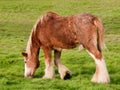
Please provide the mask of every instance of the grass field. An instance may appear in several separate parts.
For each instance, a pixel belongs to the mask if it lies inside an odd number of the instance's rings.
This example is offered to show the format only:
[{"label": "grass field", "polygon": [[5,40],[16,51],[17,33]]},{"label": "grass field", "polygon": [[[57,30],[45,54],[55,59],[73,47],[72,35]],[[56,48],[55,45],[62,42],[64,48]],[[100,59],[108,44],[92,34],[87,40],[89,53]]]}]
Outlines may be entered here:
[{"label": "grass field", "polygon": [[[0,0],[0,90],[120,90],[120,0]],[[64,80],[66,81],[61,80],[57,71],[57,68],[55,68],[56,76],[56,78],[51,80],[47,79],[41,79],[44,74],[44,63],[43,54],[41,50],[40,59],[41,64],[40,67],[36,72],[34,78],[28,79],[24,78],[23,74],[24,72],[24,65],[23,58],[21,54],[22,51],[25,51],[27,41],[31,30],[38,17],[48,11],[53,11],[61,15],[65,16],[70,15],[87,12],[87,13],[91,13],[99,17],[103,20],[105,28],[105,39],[107,47],[109,51],[104,51],[104,56],[106,60],[107,65],[111,80],[111,84],[99,84],[91,83],[90,81],[95,70],[95,65],[93,60],[88,54],[86,51],[78,52],[77,48],[70,50],[64,50],[62,54],[62,61],[72,72],[72,78],[69,80]]]}]

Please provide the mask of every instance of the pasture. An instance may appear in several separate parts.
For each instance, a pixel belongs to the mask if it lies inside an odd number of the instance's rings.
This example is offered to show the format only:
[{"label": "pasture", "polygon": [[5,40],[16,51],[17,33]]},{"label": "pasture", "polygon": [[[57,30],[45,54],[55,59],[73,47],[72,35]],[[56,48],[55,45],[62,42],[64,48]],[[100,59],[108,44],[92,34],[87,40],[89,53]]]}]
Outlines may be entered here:
[{"label": "pasture", "polygon": [[[19,0],[0,0],[0,90],[120,90],[120,36],[120,0]],[[110,76],[111,80],[111,84],[97,84],[93,83],[90,81],[95,71],[95,65],[94,61],[86,51],[84,50],[80,52],[77,48],[69,50],[63,50],[62,57],[62,61],[64,65],[65,65],[71,70],[72,74],[72,78],[68,80],[61,80],[58,73],[56,66],[55,68],[56,78],[54,79],[42,79],[42,78],[44,74],[45,65],[44,64],[43,51],[41,51],[39,56],[40,62],[40,66],[37,70],[35,74],[34,78],[24,78],[23,73],[24,75],[24,65],[23,58],[20,52],[24,52],[26,47],[27,42],[31,31],[34,24],[38,18],[48,11],[53,11],[61,15],[66,16],[67,16],[80,13],[90,13],[97,16],[102,19],[103,22],[105,27],[105,39],[106,45],[108,49],[107,51],[103,51],[104,56]]]}]

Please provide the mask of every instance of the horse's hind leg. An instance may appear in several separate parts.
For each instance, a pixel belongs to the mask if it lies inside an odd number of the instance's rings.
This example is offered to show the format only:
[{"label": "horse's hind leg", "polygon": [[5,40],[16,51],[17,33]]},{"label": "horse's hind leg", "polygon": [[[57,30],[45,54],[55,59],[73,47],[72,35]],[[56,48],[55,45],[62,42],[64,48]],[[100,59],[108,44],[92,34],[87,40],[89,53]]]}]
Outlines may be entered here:
[{"label": "horse's hind leg", "polygon": [[69,79],[71,77],[71,73],[67,67],[66,67],[62,64],[60,59],[61,55],[61,51],[54,50],[54,60],[55,64],[58,68],[58,71],[60,74],[61,79],[66,80],[64,79]]},{"label": "horse's hind leg", "polygon": [[44,54],[45,60],[46,69],[45,70],[45,74],[43,78],[54,78],[54,74],[55,76],[54,71],[53,65],[54,67],[54,62],[52,61],[52,57],[51,53],[52,55],[52,50],[48,47],[43,47]]},{"label": "horse's hind leg", "polygon": [[95,47],[94,45],[92,46],[88,48],[89,47],[86,48],[88,52],[93,58],[95,61],[96,67],[96,71],[94,75],[93,76],[92,81],[91,79],[92,82],[101,83],[109,83],[110,81],[108,72],[106,66],[105,61],[101,53],[97,48],[98,47]]}]

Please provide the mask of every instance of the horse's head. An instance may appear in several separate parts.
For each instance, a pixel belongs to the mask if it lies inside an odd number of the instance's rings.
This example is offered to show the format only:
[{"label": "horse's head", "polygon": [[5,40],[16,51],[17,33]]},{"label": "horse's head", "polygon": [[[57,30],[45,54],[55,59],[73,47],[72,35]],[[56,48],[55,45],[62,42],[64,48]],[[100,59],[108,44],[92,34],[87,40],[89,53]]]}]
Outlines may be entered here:
[{"label": "horse's head", "polygon": [[[24,76],[29,78],[33,77],[34,74],[39,65],[39,60],[34,60],[35,58],[34,59],[31,55],[30,57],[27,53],[22,53],[22,54],[24,57],[25,67]],[[36,63],[36,61],[37,61],[37,62]]]}]

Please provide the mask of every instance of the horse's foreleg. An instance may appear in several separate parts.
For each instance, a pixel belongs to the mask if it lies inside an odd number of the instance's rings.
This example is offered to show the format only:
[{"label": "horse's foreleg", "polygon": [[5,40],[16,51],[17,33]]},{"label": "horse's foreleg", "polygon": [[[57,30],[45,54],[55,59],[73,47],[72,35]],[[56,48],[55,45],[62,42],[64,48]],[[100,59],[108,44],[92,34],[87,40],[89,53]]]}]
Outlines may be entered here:
[{"label": "horse's foreleg", "polygon": [[43,78],[54,78],[55,74],[54,73],[54,67],[53,69],[54,65],[54,62],[52,61],[52,57],[51,53],[52,55],[52,50],[49,48],[45,47],[43,48],[45,60],[46,69],[45,70],[45,74]]},{"label": "horse's foreleg", "polygon": [[69,79],[71,77],[71,73],[69,69],[62,64],[60,59],[61,55],[61,51],[54,50],[54,59],[55,65],[58,67],[58,71],[60,74],[61,79],[66,80],[64,79]]},{"label": "horse's foreleg", "polygon": [[105,61],[102,55],[99,50],[94,47],[93,48],[89,48],[88,51],[88,53],[92,56],[95,61],[96,67],[96,71],[94,75],[93,76],[92,81],[91,79],[92,82],[101,83],[109,83],[110,81],[109,75],[107,69]]}]

